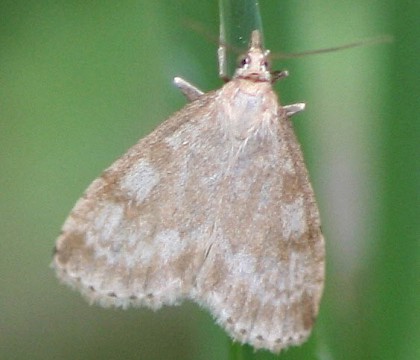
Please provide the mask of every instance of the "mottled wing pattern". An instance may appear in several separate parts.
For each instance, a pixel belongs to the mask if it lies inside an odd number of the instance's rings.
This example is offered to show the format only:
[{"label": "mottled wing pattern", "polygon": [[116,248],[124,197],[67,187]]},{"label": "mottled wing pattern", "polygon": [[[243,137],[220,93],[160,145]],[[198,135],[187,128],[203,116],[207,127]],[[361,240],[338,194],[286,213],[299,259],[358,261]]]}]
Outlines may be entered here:
[{"label": "mottled wing pattern", "polygon": [[222,148],[215,146],[201,134],[206,133],[213,139],[221,137],[220,130],[213,123],[214,93],[208,93],[198,102],[191,103],[161,125],[151,134],[134,146],[92,183],[72,210],[62,229],[62,233],[57,241],[53,263],[60,279],[78,289],[92,302],[98,302],[104,306],[111,305],[126,307],[132,305],[146,305],[156,309],[165,304],[174,304],[191,293],[198,267],[203,263],[211,226],[208,216],[211,211],[212,204],[207,202],[207,195],[216,165],[210,165]]},{"label": "mottled wing pattern", "polygon": [[[324,277],[324,240],[321,232],[319,214],[299,145],[293,132],[292,126],[283,109],[268,102],[277,102],[276,96],[270,89],[262,96],[253,99],[245,85],[228,83],[223,91],[225,113],[221,116],[232,124],[235,120],[227,116],[233,105],[236,110],[243,108],[243,113],[239,118],[242,124],[255,121],[253,110],[248,106],[251,102],[261,120],[256,131],[246,137],[246,145],[238,135],[234,159],[221,186],[223,196],[217,209],[217,218],[212,236],[212,246],[198,277],[195,292],[197,299],[210,308],[219,321],[236,340],[249,343],[256,348],[264,348],[277,352],[290,345],[300,344],[307,339],[318,311],[319,302],[322,294]],[[245,88],[243,92],[235,90]]]},{"label": "mottled wing pattern", "polygon": [[93,182],[71,212],[58,239],[53,264],[61,280],[75,287],[93,302],[124,307],[145,305],[153,308],[176,303],[185,298],[192,299],[207,307],[234,339],[276,352],[287,346],[303,342],[308,336],[317,312],[323,285],[324,269],[324,250],[318,212],[301,153],[290,123],[269,84],[236,79],[228,83],[220,90],[203,95],[170,118],[130,150]]}]

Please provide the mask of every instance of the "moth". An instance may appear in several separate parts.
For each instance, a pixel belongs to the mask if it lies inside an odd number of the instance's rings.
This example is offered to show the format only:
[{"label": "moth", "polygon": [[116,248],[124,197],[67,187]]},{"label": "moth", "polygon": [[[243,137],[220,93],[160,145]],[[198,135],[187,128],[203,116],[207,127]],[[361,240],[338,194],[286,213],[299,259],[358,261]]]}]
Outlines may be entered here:
[{"label": "moth", "polygon": [[318,311],[324,283],[324,242],[317,205],[299,144],[294,134],[290,116],[304,109],[304,103],[281,106],[271,85],[288,73],[270,71],[269,51],[262,48],[261,35],[257,30],[252,32],[250,44],[232,79],[219,89],[204,93],[181,78],[175,78],[175,83],[191,101],[130,149],[89,186],[66,220],[56,243],[52,265],[61,281],[80,291],[92,303],[115,307],[144,306],[155,309],[189,299],[207,309],[234,340],[274,352],[304,342],[309,336]]}]

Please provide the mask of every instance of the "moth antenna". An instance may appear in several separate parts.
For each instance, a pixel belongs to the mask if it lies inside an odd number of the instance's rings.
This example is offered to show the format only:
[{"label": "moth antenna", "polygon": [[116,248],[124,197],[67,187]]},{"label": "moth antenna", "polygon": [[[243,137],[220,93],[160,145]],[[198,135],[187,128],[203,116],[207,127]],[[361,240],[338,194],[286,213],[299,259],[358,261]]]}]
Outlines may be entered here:
[{"label": "moth antenna", "polygon": [[298,58],[310,55],[314,55],[343,50],[349,49],[357,47],[373,45],[386,43],[390,43],[394,40],[392,36],[387,35],[370,39],[367,39],[339,46],[332,47],[306,51],[302,52],[292,53],[278,53],[272,54],[272,59],[283,59]]}]

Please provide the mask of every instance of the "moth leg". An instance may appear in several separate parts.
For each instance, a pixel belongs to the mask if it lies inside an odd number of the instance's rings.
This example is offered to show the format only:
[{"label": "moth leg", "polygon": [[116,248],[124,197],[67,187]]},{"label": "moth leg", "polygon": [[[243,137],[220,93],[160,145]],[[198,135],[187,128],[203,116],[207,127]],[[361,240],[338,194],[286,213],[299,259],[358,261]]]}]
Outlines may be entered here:
[{"label": "moth leg", "polygon": [[202,95],[204,94],[203,92],[193,85],[185,80],[179,77],[175,77],[173,81],[174,85],[184,94],[189,101],[193,101],[197,99]]},{"label": "moth leg", "polygon": [[284,70],[280,71],[275,71],[271,72],[271,76],[272,76],[271,82],[274,83],[279,80],[281,79],[289,76],[289,74],[287,70]]},{"label": "moth leg", "polygon": [[286,115],[289,117],[295,114],[304,110],[306,105],[305,103],[297,103],[295,104],[294,104],[283,106],[283,109],[286,111]]}]

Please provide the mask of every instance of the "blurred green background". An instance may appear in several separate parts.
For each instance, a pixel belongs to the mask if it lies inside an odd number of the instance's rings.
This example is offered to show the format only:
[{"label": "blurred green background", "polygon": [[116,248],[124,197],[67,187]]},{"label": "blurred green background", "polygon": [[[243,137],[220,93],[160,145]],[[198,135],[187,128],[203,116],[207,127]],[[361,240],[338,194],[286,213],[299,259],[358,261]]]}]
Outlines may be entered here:
[{"label": "blurred green background", "polygon": [[[182,76],[206,91],[222,85],[217,76],[216,45],[184,24],[190,20],[200,23],[211,32],[218,36],[218,9],[216,1],[80,1],[62,1],[0,1],[0,359],[227,359],[230,341],[207,312],[189,303],[155,312],[144,309],[121,311],[90,306],[75,292],[59,284],[49,266],[54,241],[67,214],[89,183],[128,148],[186,102],[171,83],[173,76]],[[326,289],[319,318],[310,342],[281,354],[280,359],[420,359],[420,253],[419,202],[420,2],[388,0],[265,1],[261,4],[266,46],[273,51],[300,51],[344,44],[377,35],[392,34],[395,42],[277,63],[275,67],[289,70],[290,76],[276,86],[283,104],[306,100],[307,110],[293,120],[303,147],[321,210],[328,254]],[[273,359],[269,353],[258,352],[255,359]]]}]

